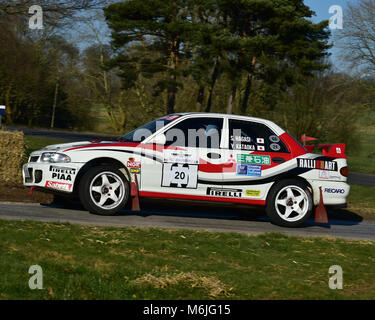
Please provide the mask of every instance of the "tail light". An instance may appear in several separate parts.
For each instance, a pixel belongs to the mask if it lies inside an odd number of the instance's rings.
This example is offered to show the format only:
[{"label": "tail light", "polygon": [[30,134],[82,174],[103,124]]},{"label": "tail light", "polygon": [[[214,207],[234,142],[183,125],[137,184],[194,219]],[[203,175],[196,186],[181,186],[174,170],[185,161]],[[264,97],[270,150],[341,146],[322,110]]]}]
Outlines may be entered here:
[{"label": "tail light", "polygon": [[348,172],[349,174],[348,167],[342,167],[340,170],[340,174],[345,177],[348,177]]}]

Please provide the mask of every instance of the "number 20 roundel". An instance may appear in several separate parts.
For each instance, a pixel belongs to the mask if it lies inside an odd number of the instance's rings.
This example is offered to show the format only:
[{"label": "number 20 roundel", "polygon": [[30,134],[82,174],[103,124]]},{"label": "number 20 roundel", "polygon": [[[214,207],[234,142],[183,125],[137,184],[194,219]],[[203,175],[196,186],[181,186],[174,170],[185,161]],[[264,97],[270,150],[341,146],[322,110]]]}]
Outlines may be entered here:
[{"label": "number 20 roundel", "polygon": [[168,163],[164,163],[163,167],[163,171],[162,186],[164,187],[185,188],[196,189],[197,187],[198,165]]}]

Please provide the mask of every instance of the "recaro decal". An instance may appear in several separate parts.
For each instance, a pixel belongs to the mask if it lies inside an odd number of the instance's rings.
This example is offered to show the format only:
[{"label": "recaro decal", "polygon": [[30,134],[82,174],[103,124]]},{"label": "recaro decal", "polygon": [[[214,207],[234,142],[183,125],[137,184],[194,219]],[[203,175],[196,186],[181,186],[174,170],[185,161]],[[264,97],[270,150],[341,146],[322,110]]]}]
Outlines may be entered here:
[{"label": "recaro decal", "polygon": [[343,189],[327,188],[325,188],[324,191],[325,193],[336,194],[344,194],[345,192],[345,190]]}]

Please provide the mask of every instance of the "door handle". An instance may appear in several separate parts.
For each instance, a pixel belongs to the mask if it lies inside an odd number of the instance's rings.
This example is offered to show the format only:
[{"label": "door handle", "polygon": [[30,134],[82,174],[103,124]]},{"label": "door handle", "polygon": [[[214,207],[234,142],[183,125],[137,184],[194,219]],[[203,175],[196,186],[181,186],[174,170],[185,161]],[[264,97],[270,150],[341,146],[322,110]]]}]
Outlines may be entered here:
[{"label": "door handle", "polygon": [[210,152],[212,153],[208,153],[207,156],[209,159],[220,159],[221,157],[222,156],[218,153]]},{"label": "door handle", "polygon": [[278,157],[274,157],[273,159],[272,157],[272,161],[276,163],[284,163],[286,160],[283,158]]}]

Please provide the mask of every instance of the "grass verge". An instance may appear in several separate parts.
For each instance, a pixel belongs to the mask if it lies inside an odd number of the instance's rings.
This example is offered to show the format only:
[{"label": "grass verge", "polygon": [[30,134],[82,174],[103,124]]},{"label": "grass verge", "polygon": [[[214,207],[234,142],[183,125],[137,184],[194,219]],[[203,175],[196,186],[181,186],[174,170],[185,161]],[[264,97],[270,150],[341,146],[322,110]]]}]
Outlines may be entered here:
[{"label": "grass verge", "polygon": [[56,144],[64,143],[65,141],[57,139],[40,137],[26,136],[24,136],[25,144],[25,157],[26,161],[32,152],[41,149],[46,146]]},{"label": "grass verge", "polygon": [[361,186],[352,184],[351,186],[350,193],[348,199],[348,209],[357,213],[362,214],[371,214],[375,216],[375,187]]},{"label": "grass verge", "polygon": [[[370,241],[350,241],[320,238],[303,238],[272,234],[253,236],[231,233],[220,233],[182,230],[174,231],[155,229],[94,227],[64,224],[0,220],[0,299],[7,299],[375,299],[375,243]],[[344,290],[331,290],[328,286],[329,277],[328,268],[333,265],[339,265],[343,268],[344,280]],[[43,270],[44,290],[30,290],[28,286],[30,265],[40,265]]]},{"label": "grass verge", "polygon": [[358,144],[359,146],[355,152],[348,154],[348,166],[350,171],[366,173],[375,174],[375,125],[374,127],[375,119],[375,111],[368,109],[358,109],[357,116],[355,120],[359,128],[359,139]]}]

